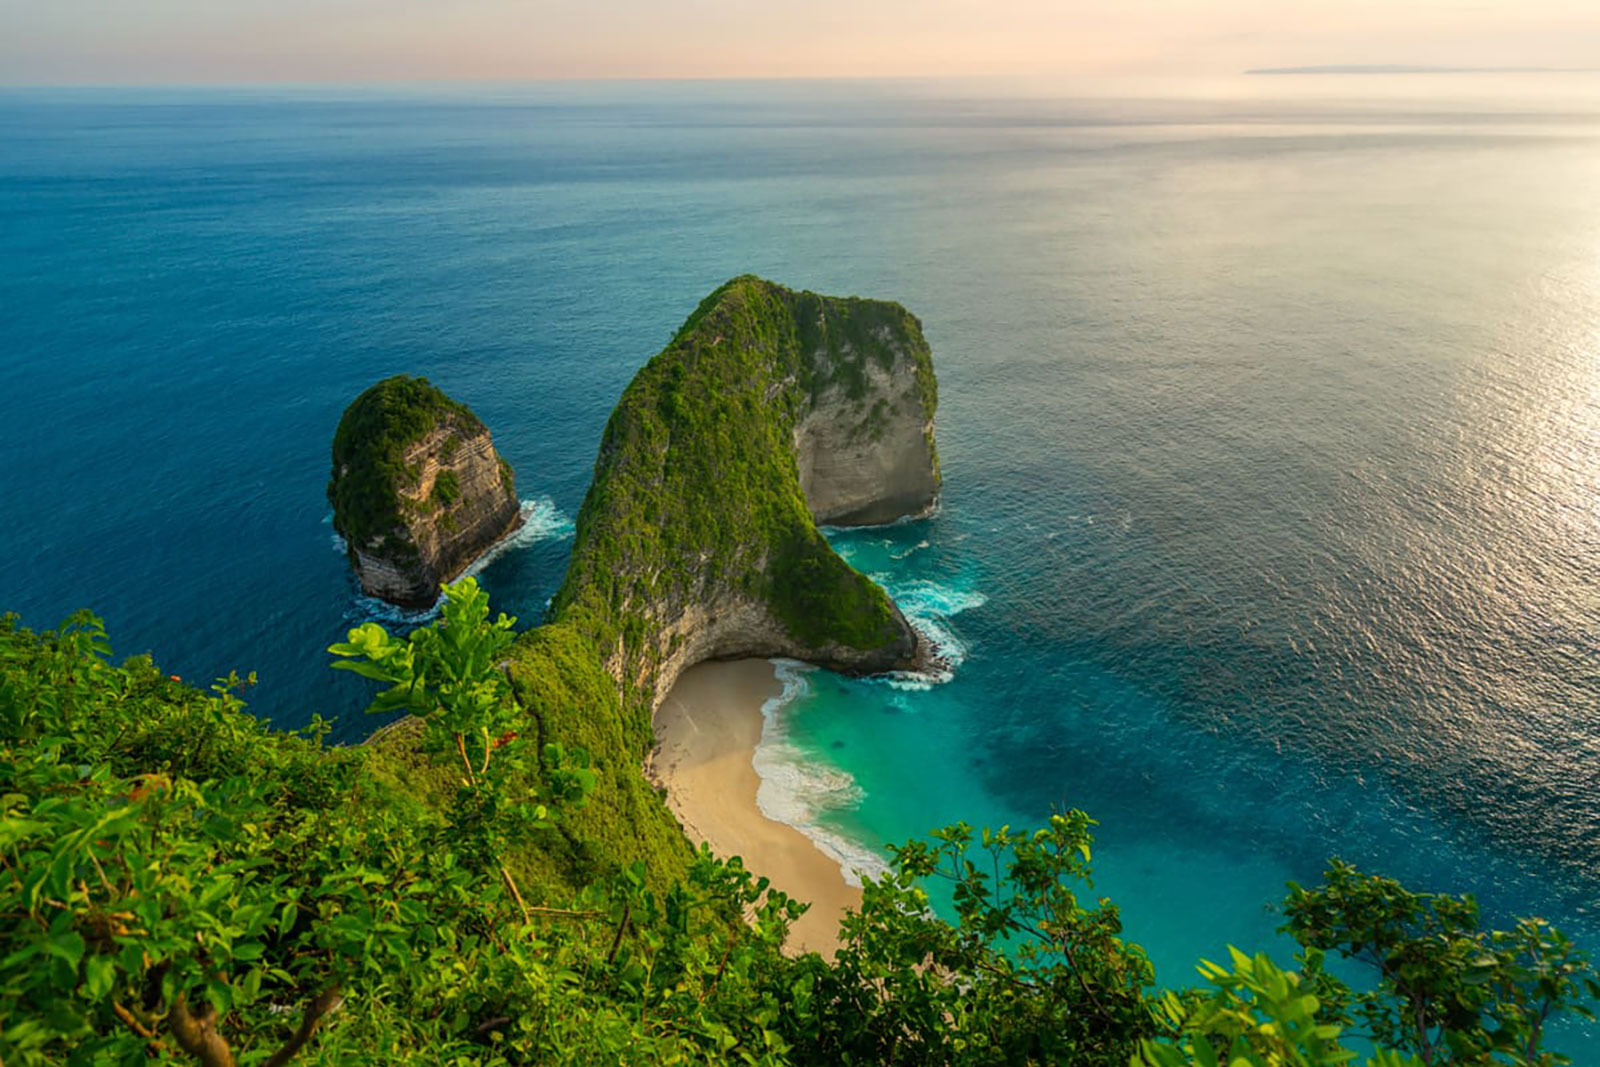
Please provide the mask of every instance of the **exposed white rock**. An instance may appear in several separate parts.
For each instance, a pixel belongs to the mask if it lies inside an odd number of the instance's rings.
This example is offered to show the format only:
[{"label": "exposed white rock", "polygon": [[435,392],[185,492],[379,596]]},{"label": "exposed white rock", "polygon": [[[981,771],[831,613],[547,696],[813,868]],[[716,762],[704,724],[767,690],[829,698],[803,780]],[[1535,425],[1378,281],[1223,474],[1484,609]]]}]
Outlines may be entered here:
[{"label": "exposed white rock", "polygon": [[[842,384],[826,386],[795,427],[795,450],[801,485],[809,507],[817,523],[843,526],[880,524],[928,511],[935,504],[940,486],[932,414],[925,411],[919,390],[917,364],[909,353],[899,350],[895,337],[885,332],[884,341],[897,357],[887,369],[872,359],[862,360],[866,386],[865,399],[852,399]],[[825,364],[828,355],[818,351],[812,358]]]}]

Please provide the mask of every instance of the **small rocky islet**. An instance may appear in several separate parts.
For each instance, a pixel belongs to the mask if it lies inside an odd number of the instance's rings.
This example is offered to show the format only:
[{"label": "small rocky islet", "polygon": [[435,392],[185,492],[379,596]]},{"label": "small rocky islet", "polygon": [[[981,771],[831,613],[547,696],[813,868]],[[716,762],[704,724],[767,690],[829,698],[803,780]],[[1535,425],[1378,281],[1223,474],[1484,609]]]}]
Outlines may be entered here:
[{"label": "small rocky islet", "polygon": [[489,547],[518,528],[522,520],[511,467],[496,453],[489,431],[467,406],[450,398],[424,378],[395,375],[368,388],[344,412],[334,438],[332,473],[327,491],[336,532],[344,539],[351,564],[365,593],[407,608],[429,607],[436,602],[441,585],[456,578]]}]

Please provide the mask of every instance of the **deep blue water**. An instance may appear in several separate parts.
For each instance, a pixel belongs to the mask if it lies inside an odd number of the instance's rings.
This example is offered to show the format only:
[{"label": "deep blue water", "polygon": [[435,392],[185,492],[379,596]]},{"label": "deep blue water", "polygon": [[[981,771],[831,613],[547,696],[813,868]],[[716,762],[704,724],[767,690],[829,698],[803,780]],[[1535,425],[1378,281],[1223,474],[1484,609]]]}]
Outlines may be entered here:
[{"label": "deep blue water", "polygon": [[420,372],[479,411],[539,512],[534,534],[483,572],[499,605],[533,623],[557,585],[604,419],[627,381],[712,286],[746,270],[810,289],[898,298],[923,318],[940,374],[946,505],[935,520],[837,536],[837,543],[966,654],[952,681],[921,690],[808,674],[809,694],[784,714],[797,819],[859,849],[952,820],[1025,823],[1071,805],[1100,818],[1099,879],[1170,982],[1229,943],[1269,945],[1285,879],[1313,880],[1331,853],[1441,891],[1477,891],[1494,917],[1539,912],[1600,949],[1600,197],[1600,93],[1511,99],[1487,83],[1456,81],[1449,94],[1345,97],[1244,81],[1211,98],[1018,97],[929,85],[620,85],[412,91],[11,91],[0,93],[0,404],[8,448],[0,504],[0,603],[40,627],[83,605],[105,615],[120,652],[149,651],[187,679],[258,670],[252,706],[287,726],[338,714],[344,740],[365,734],[363,684],[327,670],[321,649],[379,609],[359,598],[327,523],[328,442],[343,406],[378,376]]}]

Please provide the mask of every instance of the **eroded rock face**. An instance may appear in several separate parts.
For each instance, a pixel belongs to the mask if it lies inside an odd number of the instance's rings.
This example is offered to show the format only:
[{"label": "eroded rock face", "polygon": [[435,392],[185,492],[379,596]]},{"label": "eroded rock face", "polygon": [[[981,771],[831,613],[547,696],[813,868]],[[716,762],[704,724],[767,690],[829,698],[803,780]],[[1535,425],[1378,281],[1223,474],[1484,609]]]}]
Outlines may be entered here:
[{"label": "eroded rock face", "polygon": [[[389,602],[411,606],[432,605],[442,584],[455,579],[491,546],[521,525],[520,511],[507,465],[503,467],[487,430],[475,433],[451,420],[405,450],[404,464],[419,471],[415,481],[397,486],[404,522],[385,538],[354,549],[355,568],[364,590]],[[395,542],[412,547],[413,552],[391,550]]]},{"label": "eroded rock face", "polygon": [[488,548],[522,524],[511,468],[496,453],[488,429],[463,405],[451,400],[424,380],[399,376],[374,385],[347,409],[335,438],[333,475],[329,487],[336,529],[347,542],[351,562],[365,592],[404,607],[426,607],[436,602],[441,584],[456,578]]},{"label": "eroded rock face", "polygon": [[[842,526],[881,524],[931,511],[938,498],[940,475],[934,440],[933,412],[924,391],[917,356],[907,348],[910,339],[884,329],[878,338],[891,359],[859,358],[861,373],[858,397],[851,397],[849,387],[833,381],[814,398],[795,428],[795,451],[801,485],[813,516],[819,524]],[[827,349],[810,352],[809,356],[824,369],[832,362]]]},{"label": "eroded rock face", "polygon": [[[895,639],[870,649],[860,649],[838,642],[809,643],[798,640],[760,600],[725,592],[705,603],[690,605],[669,613],[662,626],[661,659],[631,680],[636,687],[651,694],[651,713],[667,697],[680,674],[691,666],[711,660],[757,658],[795,659],[851,675],[870,675],[925,667],[931,650],[924,647],[924,641],[891,601],[890,607],[896,631]],[[626,668],[620,655],[606,664],[614,676]]]}]

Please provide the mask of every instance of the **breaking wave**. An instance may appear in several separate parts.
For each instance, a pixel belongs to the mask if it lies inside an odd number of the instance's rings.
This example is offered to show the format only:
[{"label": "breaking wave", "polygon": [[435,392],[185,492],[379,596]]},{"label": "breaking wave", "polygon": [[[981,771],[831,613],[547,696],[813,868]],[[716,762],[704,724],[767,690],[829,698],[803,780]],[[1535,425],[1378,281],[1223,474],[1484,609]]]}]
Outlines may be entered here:
[{"label": "breaking wave", "polygon": [[[495,543],[466,568],[462,577],[478,575],[491,563],[507,553],[526,548],[539,542],[570,539],[575,533],[575,521],[559,509],[549,496],[520,500],[522,524],[514,533]],[[346,620],[353,623],[376,622],[394,628],[408,629],[428,624],[437,616],[444,597],[442,593],[431,607],[419,609],[402,608],[358,591],[344,614]],[[342,556],[347,552],[346,541],[334,532],[331,536],[332,547]],[[324,521],[331,524],[331,512]]]},{"label": "breaking wave", "polygon": [[932,664],[923,670],[893,672],[883,676],[884,682],[894,688],[920,690],[950,681],[968,654],[968,647],[949,622],[955,615],[987,604],[988,597],[981,592],[924,579],[897,581],[891,574],[873,574],[872,578],[885,588],[911,624],[933,648]]},{"label": "breaking wave", "polygon": [[758,807],[766,818],[789,825],[806,836],[839,865],[847,884],[860,887],[862,873],[876,878],[888,870],[882,859],[869,849],[819,824],[829,812],[855,809],[865,795],[851,775],[807,754],[790,739],[785,725],[785,714],[810,691],[806,676],[812,668],[796,661],[774,660],[776,674],[783,687],[781,693],[762,704],[763,732],[752,761],[760,781],[757,796]]},{"label": "breaking wave", "polygon": [[544,541],[569,539],[575,535],[575,521],[557,507],[552,499],[547,496],[520,500],[523,524],[513,534],[495,543],[465,570],[464,576],[475,576],[494,561],[507,553]]}]

